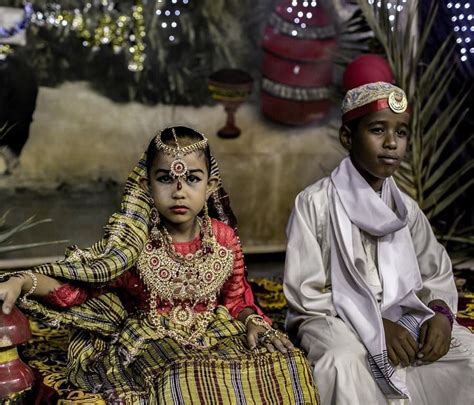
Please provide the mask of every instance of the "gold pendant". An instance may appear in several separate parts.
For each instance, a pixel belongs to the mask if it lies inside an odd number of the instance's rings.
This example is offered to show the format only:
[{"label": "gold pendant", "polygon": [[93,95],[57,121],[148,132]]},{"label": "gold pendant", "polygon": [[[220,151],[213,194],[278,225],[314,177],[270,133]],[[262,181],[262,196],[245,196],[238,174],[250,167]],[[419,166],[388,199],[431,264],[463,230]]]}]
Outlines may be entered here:
[{"label": "gold pendant", "polygon": [[388,103],[391,110],[396,113],[403,113],[406,109],[408,104],[405,96],[398,92],[394,91],[389,95],[388,99]]},{"label": "gold pendant", "polygon": [[192,308],[179,305],[173,308],[170,313],[170,320],[174,323],[186,327],[191,327],[194,322],[195,315]]}]

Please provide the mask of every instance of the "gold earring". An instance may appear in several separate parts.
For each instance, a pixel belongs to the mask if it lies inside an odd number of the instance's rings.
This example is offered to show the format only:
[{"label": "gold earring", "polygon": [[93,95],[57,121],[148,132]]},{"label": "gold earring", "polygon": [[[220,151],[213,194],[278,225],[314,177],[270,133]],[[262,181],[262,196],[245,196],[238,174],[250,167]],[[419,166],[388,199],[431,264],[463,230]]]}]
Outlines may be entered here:
[{"label": "gold earring", "polygon": [[160,223],[160,218],[158,210],[153,206],[150,212],[150,223],[151,227],[150,234],[153,235],[158,235],[159,232],[158,227]]}]

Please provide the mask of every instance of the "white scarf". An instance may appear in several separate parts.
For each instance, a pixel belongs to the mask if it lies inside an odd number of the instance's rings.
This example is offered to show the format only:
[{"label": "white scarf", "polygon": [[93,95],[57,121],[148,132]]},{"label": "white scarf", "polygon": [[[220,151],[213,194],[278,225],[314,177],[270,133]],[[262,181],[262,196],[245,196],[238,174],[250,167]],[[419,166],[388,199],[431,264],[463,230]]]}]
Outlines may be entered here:
[{"label": "white scarf", "polygon": [[[387,398],[405,398],[409,397],[405,382],[401,380],[388,361],[382,318],[397,322],[407,328],[417,341],[421,323],[433,316],[432,311],[420,301],[416,294],[422,287],[422,282],[413,243],[407,224],[407,211],[402,195],[391,177],[384,180],[381,199],[353,165],[350,158],[345,158],[331,174],[331,184],[329,188],[329,205],[331,221],[332,246],[331,251],[331,272],[333,304],[339,316],[354,329],[367,349],[372,373]],[[354,257],[354,237],[361,232],[353,232],[354,226],[378,238],[377,245],[378,268],[383,288],[382,303],[380,307],[367,284],[356,267]],[[396,210],[389,208],[393,201]]]}]

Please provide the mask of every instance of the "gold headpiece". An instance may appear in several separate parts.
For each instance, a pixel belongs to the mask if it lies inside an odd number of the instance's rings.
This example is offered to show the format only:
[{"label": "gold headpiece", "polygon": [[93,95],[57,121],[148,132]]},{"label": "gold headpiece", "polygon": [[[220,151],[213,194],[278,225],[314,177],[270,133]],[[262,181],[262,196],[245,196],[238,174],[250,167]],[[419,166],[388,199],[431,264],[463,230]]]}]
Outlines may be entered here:
[{"label": "gold headpiece", "polygon": [[196,151],[205,149],[208,145],[208,140],[204,135],[200,134],[203,139],[185,147],[181,147],[179,144],[174,126],[171,130],[176,144],[176,147],[165,144],[161,139],[164,129],[155,137],[155,142],[158,150],[160,150],[174,157],[174,159],[171,163],[170,168],[170,174],[173,178],[182,179],[184,180],[189,174],[186,162],[181,158],[184,156]]}]

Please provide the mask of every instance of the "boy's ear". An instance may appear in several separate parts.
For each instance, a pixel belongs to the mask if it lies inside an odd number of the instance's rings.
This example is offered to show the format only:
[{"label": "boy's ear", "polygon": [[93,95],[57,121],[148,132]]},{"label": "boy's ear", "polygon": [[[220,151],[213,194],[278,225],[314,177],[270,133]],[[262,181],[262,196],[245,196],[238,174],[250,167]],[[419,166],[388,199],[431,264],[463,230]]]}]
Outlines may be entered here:
[{"label": "boy's ear", "polygon": [[350,129],[346,125],[342,125],[339,130],[339,136],[340,142],[345,149],[349,151],[351,150],[352,144],[352,134]]},{"label": "boy's ear", "polygon": [[215,190],[216,192],[219,182],[218,177],[214,176],[210,177],[209,177],[207,184],[207,188],[206,191],[207,197],[211,195]]},{"label": "boy's ear", "polygon": [[149,182],[148,178],[144,177],[143,176],[140,180],[140,186],[145,192],[149,192],[150,190],[149,186]]}]

